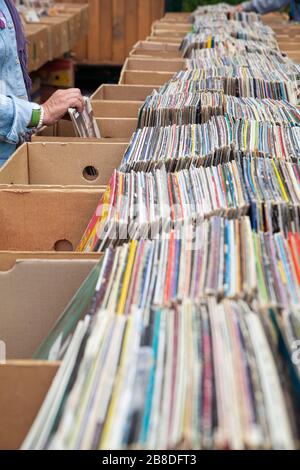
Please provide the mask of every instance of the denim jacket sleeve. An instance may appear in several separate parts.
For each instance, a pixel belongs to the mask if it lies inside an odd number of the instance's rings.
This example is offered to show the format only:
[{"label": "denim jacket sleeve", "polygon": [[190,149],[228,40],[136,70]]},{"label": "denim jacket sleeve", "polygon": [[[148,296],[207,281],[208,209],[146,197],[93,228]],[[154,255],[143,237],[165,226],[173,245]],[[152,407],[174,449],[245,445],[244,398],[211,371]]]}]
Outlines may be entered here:
[{"label": "denim jacket sleeve", "polygon": [[280,10],[282,8],[286,7],[290,2],[290,0],[250,0],[252,1],[247,1],[243,3],[243,7],[244,11],[253,11],[260,14],[268,13],[272,11]]},{"label": "denim jacket sleeve", "polygon": [[31,130],[28,127],[31,120],[33,110],[39,107],[38,105],[13,96],[7,96],[0,94],[0,141],[4,141],[11,144],[18,144],[23,136]]}]

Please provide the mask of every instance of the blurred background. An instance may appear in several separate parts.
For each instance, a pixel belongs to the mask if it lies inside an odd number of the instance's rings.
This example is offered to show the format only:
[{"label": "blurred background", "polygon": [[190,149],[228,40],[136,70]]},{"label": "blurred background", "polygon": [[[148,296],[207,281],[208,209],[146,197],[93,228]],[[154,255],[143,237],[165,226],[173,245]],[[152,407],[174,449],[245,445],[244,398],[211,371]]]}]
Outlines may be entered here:
[{"label": "blurred background", "polygon": [[[166,7],[167,11],[192,11],[199,5],[203,5],[220,3],[220,0],[166,0]],[[227,3],[231,4],[235,4],[240,3],[240,0],[227,0]]]}]

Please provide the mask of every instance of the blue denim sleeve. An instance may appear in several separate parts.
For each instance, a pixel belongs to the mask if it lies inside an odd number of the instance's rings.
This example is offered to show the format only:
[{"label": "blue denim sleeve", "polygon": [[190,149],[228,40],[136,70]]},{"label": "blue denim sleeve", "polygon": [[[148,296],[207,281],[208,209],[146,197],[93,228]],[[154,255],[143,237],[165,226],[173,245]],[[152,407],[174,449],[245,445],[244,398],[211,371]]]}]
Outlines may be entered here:
[{"label": "blue denim sleeve", "polygon": [[253,11],[260,14],[268,13],[272,11],[276,11],[287,6],[290,2],[290,0],[250,0],[252,1],[247,1],[242,4],[243,6],[244,11]]},{"label": "blue denim sleeve", "polygon": [[33,109],[39,108],[39,105],[11,96],[0,95],[0,141],[4,141],[11,144],[18,144],[22,136],[31,131],[28,127],[31,120]]}]

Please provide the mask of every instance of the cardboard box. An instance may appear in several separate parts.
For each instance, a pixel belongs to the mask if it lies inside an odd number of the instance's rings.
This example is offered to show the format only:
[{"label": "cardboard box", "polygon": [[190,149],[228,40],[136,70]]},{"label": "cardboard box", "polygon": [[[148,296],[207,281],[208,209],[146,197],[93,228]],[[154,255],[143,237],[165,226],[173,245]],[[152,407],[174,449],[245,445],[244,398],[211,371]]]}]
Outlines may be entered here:
[{"label": "cardboard box", "polygon": [[299,64],[300,62],[300,52],[298,51],[293,51],[287,50],[285,51],[284,51],[287,56],[294,61]]},{"label": "cardboard box", "polygon": [[171,24],[170,23],[161,20],[154,22],[152,26],[152,32],[157,31],[162,31],[160,30],[167,31],[171,31],[175,33],[188,34],[192,29],[192,25],[190,24],[175,22],[177,23],[169,25]]},{"label": "cardboard box", "polygon": [[181,40],[186,36],[187,32],[177,31],[172,27],[169,29],[154,29],[151,34],[151,36],[158,37],[171,37],[176,38]]},{"label": "cardboard box", "polygon": [[174,23],[178,22],[182,23],[184,22],[188,23],[192,23],[192,18],[191,13],[177,12],[177,13],[167,12],[162,19],[165,22]]},{"label": "cardboard box", "polygon": [[128,101],[135,101],[144,102],[147,97],[152,93],[154,89],[158,89],[158,86],[127,85],[110,85],[104,84],[99,87],[93,94],[91,97],[93,103],[100,100],[107,100]]},{"label": "cardboard box", "polygon": [[164,72],[130,71],[124,71],[121,75],[120,79],[119,84],[136,85],[153,85],[154,87],[163,85],[173,78],[175,72]]},{"label": "cardboard box", "polygon": [[63,251],[51,252],[32,252],[16,251],[12,252],[8,251],[0,251],[0,272],[5,272],[10,271],[15,268],[16,264],[20,261],[36,260],[67,261],[77,261],[81,260],[90,261],[94,260],[98,261],[102,258],[102,253],[92,253],[70,252]]},{"label": "cardboard box", "polygon": [[69,35],[69,19],[62,17],[43,17],[39,24],[47,25],[50,38],[50,56],[52,60],[59,57],[70,50]]},{"label": "cardboard box", "polygon": [[[78,38],[83,36],[85,34],[81,29],[81,23],[82,17],[80,5],[74,4],[55,4],[54,9],[57,13],[59,16],[72,15],[72,22],[71,29],[74,35],[70,36],[71,46],[73,46],[74,41],[77,42]],[[88,9],[88,4],[87,7]]]},{"label": "cardboard box", "polygon": [[299,42],[295,41],[285,40],[280,40],[282,41],[278,41],[278,43],[279,47],[282,52],[292,53],[296,52],[300,53],[300,49]]},{"label": "cardboard box", "polygon": [[28,68],[30,72],[36,71],[37,70],[50,60],[50,39],[48,27],[37,24],[25,24],[25,30],[26,38],[28,41]]},{"label": "cardboard box", "polygon": [[[31,357],[38,346],[45,338],[86,277],[102,256],[98,255],[94,260],[70,260],[38,259],[19,260],[9,271],[5,272],[0,268],[0,291],[3,307],[0,319],[1,340],[6,342],[7,358],[22,358],[22,360],[8,360],[6,364],[0,364],[0,410],[1,416],[0,439],[0,449],[18,449],[26,436],[41,406],[59,366],[58,363],[23,360],[24,357]],[[2,256],[0,253],[0,267]]]},{"label": "cardboard box", "polygon": [[131,57],[137,56],[152,57],[159,57],[169,59],[178,59],[182,56],[177,45],[175,44],[167,44],[164,42],[152,41],[154,42],[146,41],[138,41],[134,46],[130,54]]},{"label": "cardboard box", "polygon": [[[117,141],[124,143],[128,143],[137,127],[137,118],[96,118],[97,123],[103,140],[111,139],[112,143],[117,143]],[[63,137],[68,139],[71,137],[75,137],[75,132],[71,121],[67,120],[62,120],[54,127],[44,128],[39,131],[38,136],[31,140],[35,142],[40,141],[39,137],[43,137],[47,136],[51,137]],[[81,139],[82,143],[86,143],[89,139]],[[41,141],[48,141],[44,139]],[[51,138],[47,140],[51,141]]]},{"label": "cardboard box", "polygon": [[143,58],[139,58],[129,57],[125,62],[123,67],[122,72],[127,71],[136,71],[167,72],[171,72],[175,73],[182,70],[186,70],[186,61],[183,59],[167,59],[159,58],[161,59]]},{"label": "cardboard box", "polygon": [[179,39],[175,37],[171,37],[167,36],[166,37],[160,36],[148,36],[146,39],[146,41],[151,42],[163,43],[176,46],[177,49],[180,53],[180,50],[179,49],[182,42],[182,39]]},{"label": "cardboard box", "polygon": [[103,191],[96,189],[69,190],[63,189],[51,190],[29,189],[8,189],[0,191],[0,251],[24,252],[29,251],[46,252],[69,251],[76,251],[83,234],[100,200]]},{"label": "cardboard box", "polygon": [[124,138],[130,141],[134,132],[136,131],[137,127],[137,118],[119,118],[121,119],[113,118],[97,118],[96,120],[100,129],[101,137],[108,139]]},{"label": "cardboard box", "polygon": [[98,100],[92,101],[92,105],[95,118],[137,118],[140,109],[143,104],[143,101],[124,101],[102,100]]},{"label": "cardboard box", "polygon": [[65,3],[55,3],[55,5],[50,11],[54,16],[65,17],[70,19],[69,28],[69,37],[70,47],[72,48],[76,46],[80,40],[82,40],[84,36],[86,36],[89,30],[89,4]]},{"label": "cardboard box", "polygon": [[89,32],[90,28],[90,8],[88,4],[84,4],[80,3],[81,21],[81,32],[85,35]]},{"label": "cardboard box", "polygon": [[14,154],[0,170],[0,185],[18,185],[51,186],[81,186],[88,187],[103,186],[107,185],[115,168],[119,167],[128,144],[120,143],[86,142],[63,143],[47,142],[43,143],[35,142],[23,144]]},{"label": "cardboard box", "polygon": [[30,361],[26,362],[20,362],[10,362],[5,365],[0,365],[0,381],[1,385],[0,396],[0,412],[1,416],[0,437],[0,450],[18,450],[23,442],[33,423],[45,398],[60,364],[56,363],[34,362]]},{"label": "cardboard box", "polygon": [[1,298],[0,337],[6,346],[6,360],[18,360],[31,359],[40,344],[47,336],[85,279],[100,259],[100,254],[97,259],[82,260],[28,259],[18,260],[9,271],[0,271],[0,294]]},{"label": "cardboard box", "polygon": [[56,13],[58,14],[53,17],[63,19],[67,21],[68,33],[68,40],[69,49],[70,51],[72,47],[74,47],[78,40],[79,35],[80,33],[79,29],[80,25],[80,14],[78,13],[69,12],[65,11],[66,12],[62,12]]},{"label": "cardboard box", "polygon": [[82,1],[82,3],[67,3],[63,2],[55,3],[55,9],[59,14],[70,13],[76,13],[76,18],[78,13],[80,17],[80,33],[85,35],[88,31],[89,27],[89,11],[90,9],[88,4],[83,2],[83,0]]}]

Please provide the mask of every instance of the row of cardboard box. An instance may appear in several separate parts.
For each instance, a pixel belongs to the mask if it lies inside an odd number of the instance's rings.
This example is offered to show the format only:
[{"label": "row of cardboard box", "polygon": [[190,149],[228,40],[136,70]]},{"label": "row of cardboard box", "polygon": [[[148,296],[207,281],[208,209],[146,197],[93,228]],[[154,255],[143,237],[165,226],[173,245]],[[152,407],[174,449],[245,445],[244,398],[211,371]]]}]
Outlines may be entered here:
[{"label": "row of cardboard box", "polygon": [[[66,184],[106,184],[112,172],[119,164],[130,137],[135,128],[138,110],[145,98],[153,91],[153,86],[103,85],[92,96],[93,109],[98,121],[102,137],[111,137],[100,142],[84,142],[75,138],[70,122],[62,121],[51,129],[43,129],[40,135],[35,137],[33,143],[24,144],[0,171],[0,243],[0,294],[2,301],[0,320],[0,338],[5,343],[7,362],[0,366],[0,449],[18,449],[27,433],[41,405],[59,367],[58,363],[31,361],[32,354],[51,328],[84,279],[100,258],[101,254],[82,255],[68,251],[74,251],[100,198],[104,188],[67,188]],[[85,179],[85,169],[88,165],[98,169],[98,179],[93,182]],[[55,186],[38,187],[44,183],[65,186],[61,188]]]},{"label": "row of cardboard box", "polygon": [[[120,163],[132,133],[136,127],[138,109],[149,93],[153,90],[152,86],[103,85],[93,94],[92,102],[103,138],[99,141],[76,139],[70,121],[62,121],[52,128],[46,128],[30,142],[20,147],[0,172],[0,294],[1,298],[0,329],[0,339],[6,346],[6,363],[0,366],[0,449],[18,449],[26,435],[42,403],[58,369],[59,363],[43,362],[31,360],[32,355],[58,318],[87,275],[101,258],[101,254],[81,254],[74,252],[95,209],[113,171]],[[87,169],[92,166],[97,170],[98,177],[93,181],[89,180]]]},{"label": "row of cardboard box", "polygon": [[26,23],[24,27],[29,49],[29,71],[32,72],[37,70],[49,61],[60,57],[67,52],[70,52],[78,42],[84,38],[88,32],[89,28],[89,6],[85,4],[72,4],[60,4],[56,12],[56,16],[45,16],[41,18],[40,22],[36,23]]},{"label": "row of cardboard box", "polygon": [[[103,139],[98,142],[88,140],[84,141],[75,138],[69,121],[62,121],[52,129],[45,129],[29,143],[22,146],[0,172],[0,291],[2,303],[0,319],[0,339],[5,342],[8,362],[0,367],[0,449],[18,449],[24,439],[40,407],[58,369],[60,363],[42,362],[30,360],[34,351],[47,334],[84,279],[100,258],[101,254],[82,254],[74,253],[86,226],[91,217],[112,172],[119,164],[136,123],[138,109],[153,89],[163,84],[183,63],[178,54],[178,45],[163,41],[157,42],[153,40],[137,44],[131,54],[132,59],[140,57],[138,62],[130,59],[126,63],[122,84],[118,86],[103,85],[91,97]],[[167,23],[172,31],[180,23],[189,23],[189,14],[167,14],[161,23]],[[97,178],[91,182],[88,169],[91,165],[96,170]],[[159,59],[160,65],[150,57]]]},{"label": "row of cardboard box", "polygon": [[[180,53],[178,49],[184,36],[191,30],[190,18],[178,16],[176,22],[170,22],[170,17],[167,16],[153,23],[151,34],[146,41],[139,41],[134,47],[130,55],[152,55],[153,52],[156,57],[163,50],[164,56],[168,56],[171,51],[173,58],[180,58]],[[300,37],[300,25],[297,23],[288,22],[286,14],[271,14],[262,16],[263,21],[272,27],[275,32],[280,49],[291,57],[294,61],[300,61],[299,41]],[[158,42],[160,46],[154,46]],[[168,51],[165,50],[164,45],[167,47]],[[148,45],[149,41],[152,44]]]},{"label": "row of cardboard box", "polygon": [[[33,143],[24,144],[0,171],[0,182],[4,185],[0,191],[0,269],[0,294],[2,301],[0,320],[0,337],[6,346],[7,363],[0,367],[0,449],[18,449],[27,433],[40,407],[58,368],[58,363],[31,361],[32,354],[51,328],[88,273],[102,255],[83,255],[66,252],[75,250],[104,188],[87,189],[65,188],[66,184],[106,184],[112,172],[119,164],[134,128],[139,107],[154,87],[136,86],[116,86],[104,85],[92,96],[94,112],[98,119],[101,135],[111,139],[98,142],[83,142],[75,138],[70,122],[64,121],[50,129],[43,129],[40,136],[36,136]],[[97,181],[86,181],[84,171],[87,165],[99,169]],[[34,186],[44,184],[63,184],[62,188]],[[129,126],[124,137],[125,121]],[[54,142],[61,139],[66,142]],[[17,183],[18,187],[10,186]]]}]

